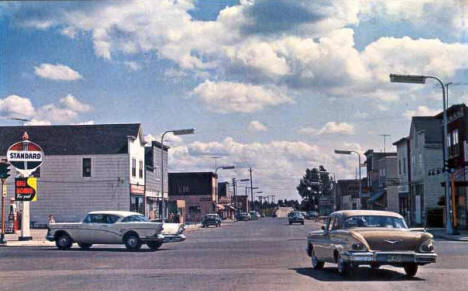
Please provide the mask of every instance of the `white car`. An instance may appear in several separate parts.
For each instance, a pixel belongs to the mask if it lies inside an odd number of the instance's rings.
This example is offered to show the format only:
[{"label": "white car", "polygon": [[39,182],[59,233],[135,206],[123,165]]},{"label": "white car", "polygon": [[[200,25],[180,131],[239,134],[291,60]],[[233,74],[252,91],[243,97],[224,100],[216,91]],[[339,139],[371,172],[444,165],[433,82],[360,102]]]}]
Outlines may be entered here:
[{"label": "white car", "polygon": [[146,217],[139,213],[124,211],[96,211],[89,212],[82,222],[74,223],[50,223],[48,226],[47,240],[56,242],[56,246],[62,250],[69,249],[75,241],[82,249],[88,249],[94,244],[124,244],[128,250],[139,250],[144,242],[152,250],[157,250],[164,242],[177,242],[185,240],[185,236],[183,235],[184,227],[182,224],[169,224],[149,221]]}]

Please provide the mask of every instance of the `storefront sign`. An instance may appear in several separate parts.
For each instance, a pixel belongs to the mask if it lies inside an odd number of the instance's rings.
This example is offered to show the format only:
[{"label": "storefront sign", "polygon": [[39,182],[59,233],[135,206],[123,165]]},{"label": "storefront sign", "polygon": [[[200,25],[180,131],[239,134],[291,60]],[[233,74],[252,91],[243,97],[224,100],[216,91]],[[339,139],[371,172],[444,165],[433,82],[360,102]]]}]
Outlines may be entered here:
[{"label": "storefront sign", "polygon": [[131,184],[130,187],[130,192],[131,194],[140,195],[144,195],[145,191],[145,189],[144,185],[137,185]]},{"label": "storefront sign", "polygon": [[15,200],[18,201],[36,201],[37,199],[37,179],[34,177],[30,177],[28,178],[16,178],[15,181]]}]

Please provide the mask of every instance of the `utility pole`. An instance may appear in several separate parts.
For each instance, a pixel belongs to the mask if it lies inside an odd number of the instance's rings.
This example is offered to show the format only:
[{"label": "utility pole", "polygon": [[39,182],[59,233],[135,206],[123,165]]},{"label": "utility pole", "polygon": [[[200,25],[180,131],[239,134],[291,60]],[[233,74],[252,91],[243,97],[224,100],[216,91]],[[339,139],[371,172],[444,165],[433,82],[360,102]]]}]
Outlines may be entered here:
[{"label": "utility pole", "polygon": [[388,134],[380,134],[380,136],[382,136],[384,141],[383,145],[384,145],[383,151],[385,154],[386,150],[386,137],[390,137],[390,135]]},{"label": "utility pole", "polygon": [[254,201],[253,194],[253,184],[252,173],[252,169],[250,166],[249,170],[250,176],[250,186],[251,196],[251,200],[252,210],[255,210],[254,207],[253,199]]},{"label": "utility pole", "polygon": [[233,192],[233,196],[234,206],[236,209],[237,210],[236,192],[236,178],[232,178]]},{"label": "utility pole", "polygon": [[2,188],[1,208],[1,227],[0,244],[4,244],[6,243],[5,234],[5,222],[4,218],[5,212],[5,198],[7,195],[5,181],[7,179],[2,178],[1,180]]}]

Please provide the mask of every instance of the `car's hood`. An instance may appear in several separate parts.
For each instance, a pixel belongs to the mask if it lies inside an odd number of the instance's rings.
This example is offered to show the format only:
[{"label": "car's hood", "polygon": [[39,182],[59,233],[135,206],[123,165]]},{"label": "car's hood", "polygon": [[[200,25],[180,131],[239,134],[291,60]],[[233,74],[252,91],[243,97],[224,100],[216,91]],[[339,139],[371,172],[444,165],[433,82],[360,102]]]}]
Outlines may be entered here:
[{"label": "car's hood", "polygon": [[354,237],[365,242],[369,246],[370,250],[389,251],[414,251],[418,249],[420,244],[427,239],[433,238],[431,234],[422,232],[413,232],[409,230],[405,230],[381,228],[354,228],[349,230]]}]

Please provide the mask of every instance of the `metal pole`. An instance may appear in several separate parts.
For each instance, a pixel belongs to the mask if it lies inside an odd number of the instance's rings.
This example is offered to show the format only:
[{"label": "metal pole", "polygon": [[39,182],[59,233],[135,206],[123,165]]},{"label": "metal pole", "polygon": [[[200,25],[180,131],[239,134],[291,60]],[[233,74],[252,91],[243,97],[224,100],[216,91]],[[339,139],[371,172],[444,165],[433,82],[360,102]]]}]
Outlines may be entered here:
[{"label": "metal pole", "polygon": [[5,234],[4,224],[5,224],[4,218],[5,212],[5,198],[3,194],[3,189],[5,181],[5,179],[1,179],[2,187],[2,191],[1,210],[1,229],[0,240],[0,244],[4,244],[6,243]]},{"label": "metal pole", "polygon": [[251,201],[252,209],[250,210],[254,210],[253,207],[254,209],[253,192],[253,184],[252,173],[252,169],[250,166],[249,170],[250,174],[250,181],[251,197]]},{"label": "metal pole", "polygon": [[452,217],[451,219],[452,212],[450,202],[450,194],[449,183],[450,179],[448,171],[447,172],[446,162],[449,156],[448,151],[448,142],[447,137],[448,132],[446,99],[446,95],[444,83],[438,78],[433,76],[427,76],[427,78],[431,78],[437,80],[440,84],[442,89],[443,97],[443,154],[445,181],[446,218],[446,230],[448,234],[454,234],[452,223]]},{"label": "metal pole", "polygon": [[163,223],[167,213],[166,209],[166,205],[164,197],[164,147],[163,143],[164,137],[166,134],[170,132],[171,131],[166,131],[162,134],[161,139],[161,162],[160,160],[161,168],[161,187],[162,207],[162,215]]}]

